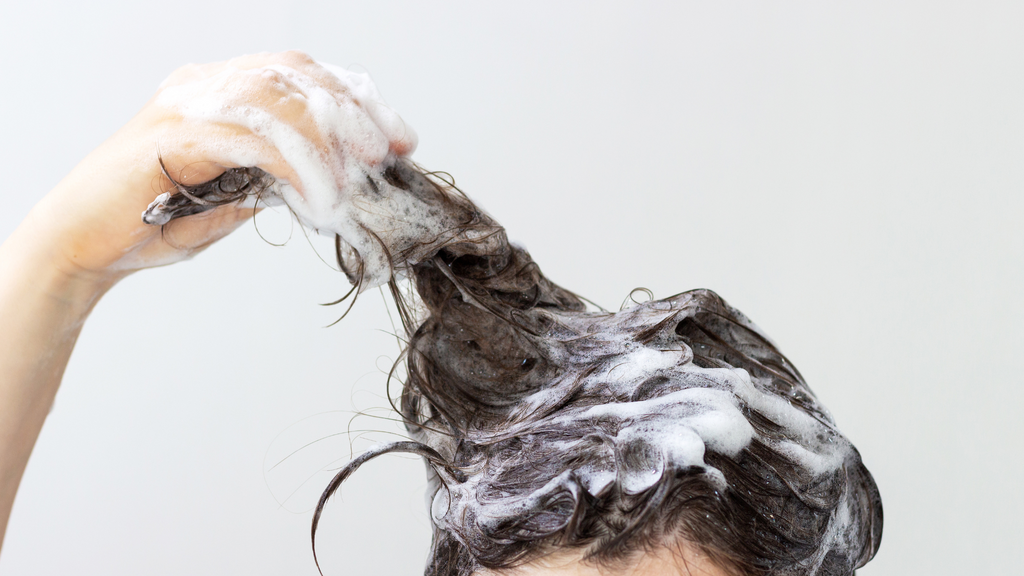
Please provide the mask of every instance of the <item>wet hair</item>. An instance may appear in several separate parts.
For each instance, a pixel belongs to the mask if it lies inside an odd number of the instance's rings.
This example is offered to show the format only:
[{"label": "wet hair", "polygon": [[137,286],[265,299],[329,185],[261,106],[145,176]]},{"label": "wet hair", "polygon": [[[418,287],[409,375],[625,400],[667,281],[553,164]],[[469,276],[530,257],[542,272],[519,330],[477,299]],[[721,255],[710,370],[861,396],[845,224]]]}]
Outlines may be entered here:
[{"label": "wet hair", "polygon": [[[882,507],[877,487],[857,452],[790,362],[753,323],[710,290],[696,290],[635,305],[615,313],[589,309],[579,296],[548,280],[524,249],[508,242],[504,229],[448,182],[428,174],[406,160],[394,159],[379,175],[366,177],[373,194],[408,194],[433,207],[445,223],[444,234],[414,238],[378,237],[395,274],[389,282],[408,338],[403,360],[406,373],[398,405],[411,439],[374,448],[348,463],[326,487],[313,517],[314,559],[316,527],[329,497],[367,460],[394,451],[422,455],[429,470],[433,540],[426,576],[467,576],[477,570],[516,567],[562,548],[580,551],[588,562],[611,567],[649,549],[685,542],[736,574],[846,576],[873,558],[882,537]],[[228,171],[226,187],[209,183],[186,190],[192,197],[214,192],[217,205],[267,187],[259,173]],[[338,263],[358,290],[364,276],[360,256],[339,237],[336,241]],[[403,295],[396,276],[409,276],[416,293],[412,298]],[[190,213],[208,208],[184,196],[178,209]]]}]

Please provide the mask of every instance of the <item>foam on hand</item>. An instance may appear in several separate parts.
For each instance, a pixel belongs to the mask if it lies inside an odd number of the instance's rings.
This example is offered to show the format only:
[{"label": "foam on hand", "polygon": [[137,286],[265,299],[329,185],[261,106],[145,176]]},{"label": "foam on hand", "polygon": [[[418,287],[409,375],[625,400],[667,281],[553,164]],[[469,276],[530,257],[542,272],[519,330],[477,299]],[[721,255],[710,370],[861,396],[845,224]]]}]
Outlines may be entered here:
[{"label": "foam on hand", "polygon": [[[267,204],[286,204],[302,224],[320,232],[339,236],[343,243],[359,254],[361,290],[386,283],[396,270],[388,254],[402,254],[407,263],[425,255],[410,251],[409,237],[390,233],[397,228],[415,227],[417,236],[443,233],[447,223],[431,219],[432,209],[412,195],[394,193],[384,172],[416,148],[417,134],[386,104],[369,76],[322,63],[305,72],[290,66],[271,65],[255,68],[238,68],[230,66],[211,76],[163,87],[155,103],[196,124],[236,127],[241,136],[208,142],[210,158],[226,167],[263,167],[287,164],[291,179],[278,174],[272,186],[261,192],[259,200]],[[159,196],[142,216],[146,222],[159,226],[177,215],[168,208],[173,193]]]}]

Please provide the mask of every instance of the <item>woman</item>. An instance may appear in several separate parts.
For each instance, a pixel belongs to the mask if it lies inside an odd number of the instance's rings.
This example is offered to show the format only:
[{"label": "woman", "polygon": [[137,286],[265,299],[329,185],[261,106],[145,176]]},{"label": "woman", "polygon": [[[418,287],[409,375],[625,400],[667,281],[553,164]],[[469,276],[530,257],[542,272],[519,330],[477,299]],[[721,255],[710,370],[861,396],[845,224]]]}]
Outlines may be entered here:
[{"label": "woman", "polygon": [[[186,259],[242,224],[259,202],[284,202],[305,224],[335,236],[339,262],[358,290],[389,283],[409,336],[408,375],[400,407],[412,439],[371,450],[344,468],[326,490],[314,518],[313,533],[326,501],[341,482],[371,457],[398,450],[421,454],[430,468],[434,544],[427,574],[468,576],[475,573],[558,574],[849,574],[873,556],[881,537],[881,503],[870,475],[797,372],[753,324],[710,291],[690,292],[616,313],[588,312],[580,298],[547,280],[525,251],[508,243],[502,228],[458,192],[427,177],[405,158],[415,148],[415,135],[361,77],[318,64],[304,54],[291,52],[179,69],[132,121],[79,165],[31,214],[0,250],[0,313],[8,322],[0,355],[0,460],[3,521],[82,324],[98,299],[118,280],[137,270]],[[410,308],[395,282],[400,275],[410,275],[419,297]]]}]

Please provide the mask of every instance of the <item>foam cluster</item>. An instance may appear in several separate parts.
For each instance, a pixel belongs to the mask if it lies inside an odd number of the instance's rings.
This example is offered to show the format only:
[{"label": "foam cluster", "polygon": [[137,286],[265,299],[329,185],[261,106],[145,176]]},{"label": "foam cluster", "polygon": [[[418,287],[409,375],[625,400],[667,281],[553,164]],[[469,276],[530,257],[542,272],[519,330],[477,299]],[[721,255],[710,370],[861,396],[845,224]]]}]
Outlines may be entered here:
[{"label": "foam cluster", "polygon": [[[754,324],[712,292],[701,290],[641,304],[614,314],[573,310],[544,310],[553,329],[523,348],[510,348],[534,368],[544,372],[543,385],[515,395],[512,377],[501,383],[516,401],[483,417],[448,409],[464,429],[454,436],[429,431],[438,418],[426,419],[417,436],[459,465],[466,481],[439,481],[431,506],[434,522],[445,531],[460,535],[483,559],[521,541],[532,541],[542,534],[558,542],[569,525],[586,526],[584,538],[567,538],[564,543],[585,547],[619,541],[627,530],[641,543],[673,538],[662,531],[673,515],[687,517],[685,498],[711,501],[693,509],[717,511],[709,522],[729,541],[729,534],[776,543],[777,548],[754,563],[768,574],[847,575],[873,555],[881,527],[881,507],[874,484],[855,450],[789,362]],[[432,355],[433,370],[454,382],[464,369],[487,375],[469,349],[457,355]],[[443,398],[431,392],[434,404],[444,406]],[[699,540],[703,533],[674,535]]]},{"label": "foam cluster", "polygon": [[[326,64],[311,64],[301,67],[275,64],[251,68],[228,65],[216,74],[162,87],[155,103],[192,123],[228,128],[235,136],[197,144],[210,148],[208,156],[226,167],[252,167],[287,166],[257,198],[264,205],[286,204],[303,225],[320,232],[337,236],[348,254],[358,253],[360,268],[351,270],[363,290],[384,284],[405,264],[418,262],[432,252],[421,246],[424,238],[441,237],[451,226],[445,215],[413,194],[388,194],[387,168],[416,149],[417,135],[384,101],[369,76]],[[142,215],[145,222],[156,225],[218,204],[176,203],[181,194],[166,193],[157,198]],[[163,142],[166,149],[177,143]]]}]

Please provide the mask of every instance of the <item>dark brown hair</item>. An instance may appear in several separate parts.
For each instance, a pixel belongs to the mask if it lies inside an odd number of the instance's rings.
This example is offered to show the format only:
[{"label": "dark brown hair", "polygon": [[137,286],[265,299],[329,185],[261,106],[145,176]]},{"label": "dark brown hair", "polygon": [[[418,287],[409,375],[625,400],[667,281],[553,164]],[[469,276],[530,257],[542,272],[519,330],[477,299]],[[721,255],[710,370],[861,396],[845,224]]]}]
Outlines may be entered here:
[{"label": "dark brown hair", "polygon": [[[390,284],[409,341],[404,354],[406,373],[398,407],[412,439],[367,451],[343,468],[324,491],[313,518],[312,538],[327,500],[362,463],[382,454],[399,451],[422,455],[430,469],[434,534],[427,576],[467,576],[477,569],[513,567],[562,548],[580,549],[588,560],[608,566],[646,549],[685,541],[733,572],[752,575],[848,576],[873,557],[881,540],[882,510],[879,493],[857,450],[840,434],[797,370],[756,326],[712,292],[699,289],[616,312],[589,311],[581,298],[548,280],[526,251],[508,242],[503,229],[452,185],[399,158],[375,174],[367,174],[366,199],[393,194],[414,196],[445,220],[444,234],[383,236],[370,230],[386,250],[394,273],[410,276],[417,296],[404,297],[393,274]],[[336,244],[339,264],[359,290],[363,276],[360,256],[339,237]],[[228,190],[267,188],[251,170],[230,176]],[[189,197],[220,190],[216,203],[230,200],[223,187],[207,184],[189,189]],[[178,209],[189,214],[202,208],[184,196]],[[733,422],[719,431],[710,422]]]}]

